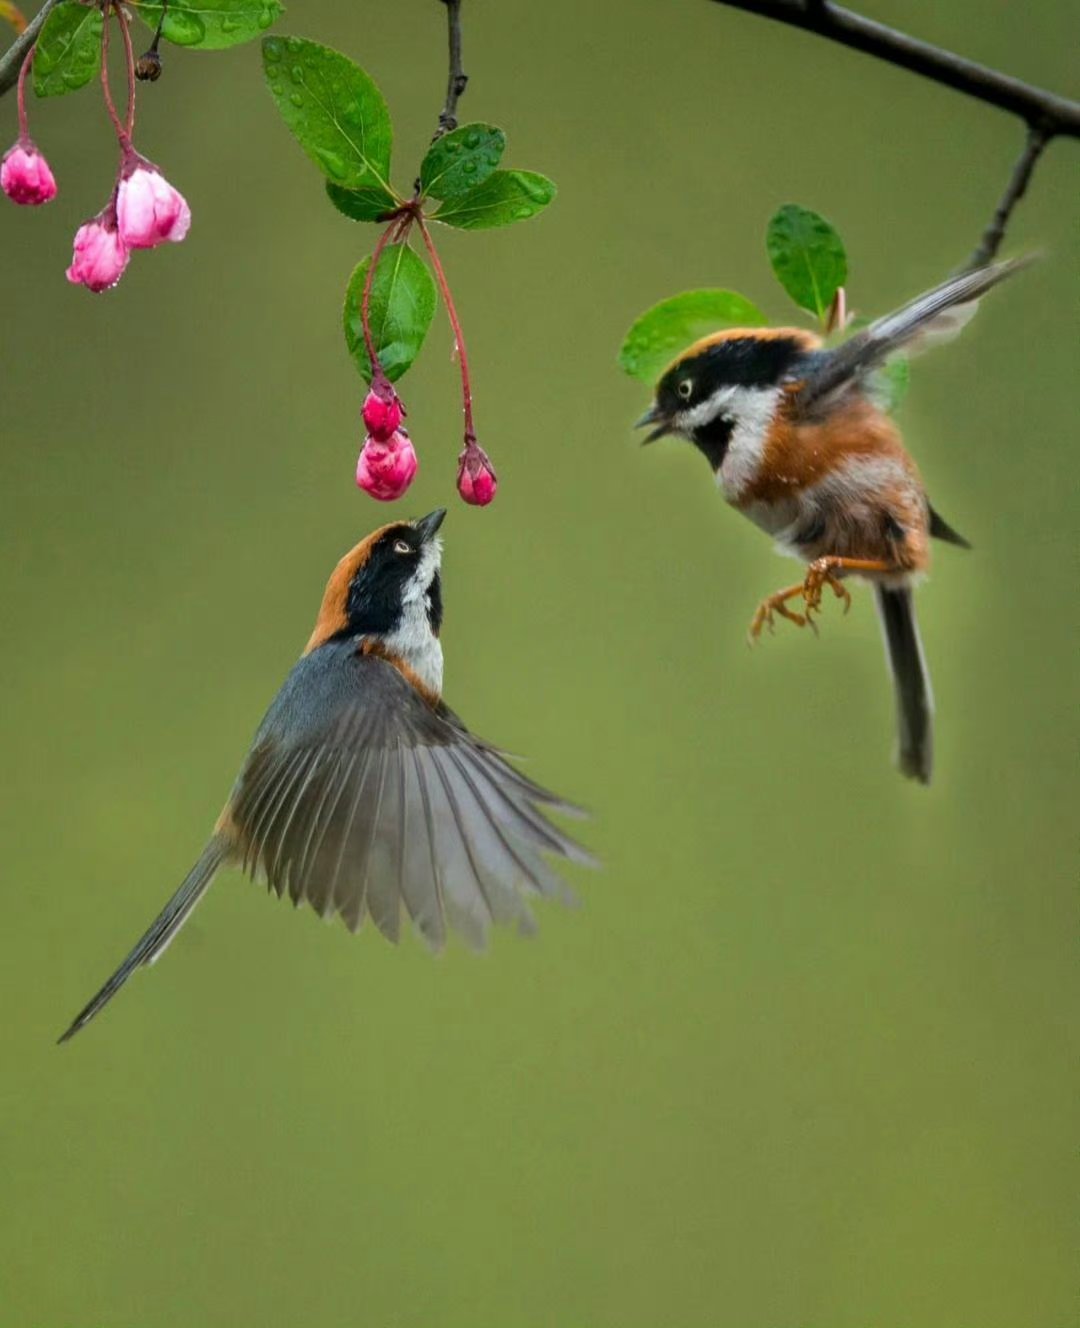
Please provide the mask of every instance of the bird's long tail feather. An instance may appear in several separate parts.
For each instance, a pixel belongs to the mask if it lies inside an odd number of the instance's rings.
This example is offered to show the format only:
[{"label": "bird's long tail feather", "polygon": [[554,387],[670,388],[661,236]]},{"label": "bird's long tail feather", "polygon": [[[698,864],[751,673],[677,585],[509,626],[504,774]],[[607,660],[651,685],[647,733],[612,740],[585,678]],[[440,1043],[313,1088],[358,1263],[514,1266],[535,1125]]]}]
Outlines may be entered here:
[{"label": "bird's long tail feather", "polygon": [[108,1003],[137,967],[155,962],[184,924],[207,889],[226,856],[226,844],[216,835],[210,841],[179,887],[129,954],[103,986],[80,1012],[58,1041],[62,1043],[68,1040],[86,1024]]},{"label": "bird's long tail feather", "polygon": [[929,677],[914,610],[913,593],[909,587],[894,588],[876,586],[877,605],[896,694],[898,730],[897,764],[903,774],[925,784],[930,783],[933,761],[932,721],[933,703]]}]

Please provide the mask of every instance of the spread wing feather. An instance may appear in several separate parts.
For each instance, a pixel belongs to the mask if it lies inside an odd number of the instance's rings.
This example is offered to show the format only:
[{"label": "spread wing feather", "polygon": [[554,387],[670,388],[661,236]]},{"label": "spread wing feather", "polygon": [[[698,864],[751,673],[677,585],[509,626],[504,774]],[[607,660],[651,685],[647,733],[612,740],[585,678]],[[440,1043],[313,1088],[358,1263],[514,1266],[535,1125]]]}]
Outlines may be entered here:
[{"label": "spread wing feather", "polygon": [[523,893],[568,899],[571,893],[542,855],[552,854],[586,864],[593,860],[579,845],[546,819],[543,810],[578,811],[516,771],[498,751],[472,737],[453,713],[432,708],[386,660],[357,654],[355,641],[326,644],[297,664],[262,725],[229,801],[228,822],[239,843],[236,855],[249,875],[262,877],[279,896],[307,902],[323,916],[335,911],[355,931],[367,915],[388,939],[398,939],[403,910],[434,949],[443,946],[448,928],[458,931],[472,946],[482,947],[490,924],[513,922],[526,931],[533,925]]},{"label": "spread wing feather", "polygon": [[995,285],[1028,265],[1032,258],[1018,258],[967,272],[952,278],[860,331],[834,350],[814,355],[812,367],[794,394],[793,406],[801,415],[811,414],[831,397],[864,379],[890,356],[902,349],[911,352],[956,335],[975,313],[978,300]]}]

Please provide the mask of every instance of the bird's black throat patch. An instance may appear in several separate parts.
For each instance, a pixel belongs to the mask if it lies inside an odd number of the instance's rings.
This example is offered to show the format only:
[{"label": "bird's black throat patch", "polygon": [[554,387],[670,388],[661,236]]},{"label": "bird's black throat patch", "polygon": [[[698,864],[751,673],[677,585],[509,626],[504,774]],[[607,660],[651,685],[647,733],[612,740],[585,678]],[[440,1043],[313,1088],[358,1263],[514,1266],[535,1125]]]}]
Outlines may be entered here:
[{"label": "bird's black throat patch", "polygon": [[692,436],[693,443],[705,456],[714,472],[719,470],[729,445],[734,427],[734,420],[721,414],[695,429]]}]

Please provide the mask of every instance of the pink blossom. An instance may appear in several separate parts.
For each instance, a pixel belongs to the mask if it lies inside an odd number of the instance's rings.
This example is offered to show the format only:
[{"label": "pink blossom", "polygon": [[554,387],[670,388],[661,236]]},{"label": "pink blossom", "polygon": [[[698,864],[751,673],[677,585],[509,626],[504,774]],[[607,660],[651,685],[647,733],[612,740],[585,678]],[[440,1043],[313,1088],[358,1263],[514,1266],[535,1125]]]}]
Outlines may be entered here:
[{"label": "pink blossom", "polygon": [[403,406],[395,390],[386,379],[373,381],[372,387],[363,402],[362,415],[369,436],[377,441],[385,442],[397,431],[405,414]]},{"label": "pink blossom", "polygon": [[115,208],[110,204],[102,213],[82,225],[76,233],[72,263],[66,273],[68,280],[74,284],[82,284],[96,293],[109,289],[118,282],[128,264],[130,253],[118,231]]},{"label": "pink blossom", "polygon": [[21,138],[5,154],[0,165],[0,186],[8,197],[17,204],[34,206],[50,202],[58,193],[54,176],[45,158],[30,138]]},{"label": "pink blossom", "polygon": [[491,502],[495,495],[498,485],[496,474],[485,452],[474,442],[470,442],[460,455],[457,483],[458,492],[464,501],[472,505],[485,506]]},{"label": "pink blossom", "polygon": [[125,167],[117,192],[116,210],[120,235],[128,248],[151,248],[167,241],[178,242],[184,239],[190,226],[191,216],[189,207],[183,196],[148,162],[133,152]]},{"label": "pink blossom", "polygon": [[418,460],[408,433],[400,429],[384,441],[367,436],[358,460],[356,478],[357,485],[379,501],[392,501],[402,496],[411,484],[418,468]]}]

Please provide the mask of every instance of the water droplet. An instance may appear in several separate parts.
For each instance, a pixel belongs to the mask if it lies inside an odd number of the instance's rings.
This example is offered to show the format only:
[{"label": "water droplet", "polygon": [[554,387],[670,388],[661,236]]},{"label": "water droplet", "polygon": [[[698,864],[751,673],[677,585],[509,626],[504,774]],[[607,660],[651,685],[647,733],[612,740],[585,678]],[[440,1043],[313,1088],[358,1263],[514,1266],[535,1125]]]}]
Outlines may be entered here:
[{"label": "water droplet", "polygon": [[228,34],[234,33],[240,29],[241,25],[240,21],[236,18],[229,15],[224,15],[220,21],[220,27],[222,32]]},{"label": "water droplet", "polygon": [[304,96],[298,91],[294,91],[289,98],[291,103],[298,108],[303,106],[304,102]]},{"label": "water droplet", "polygon": [[264,30],[270,27],[274,21],[276,16],[275,8],[268,6],[257,15],[257,24],[260,29]]},{"label": "water droplet", "polygon": [[534,215],[535,209],[527,206],[524,206],[516,208],[513,215],[515,219],[520,220],[528,219]]},{"label": "water droplet", "polygon": [[282,57],[282,42],[277,38],[270,38],[265,41],[263,48],[264,58],[269,62],[278,62]]},{"label": "water droplet", "polygon": [[287,39],[286,45],[289,52],[296,54],[303,48],[300,39],[293,37]]},{"label": "water droplet", "polygon": [[466,134],[464,141],[466,147],[473,149],[479,146],[481,142],[481,134],[475,131]]},{"label": "water droplet", "polygon": [[178,10],[169,12],[166,20],[165,35],[174,43],[181,46],[198,44],[205,37],[205,25],[198,16],[190,11]]},{"label": "water droplet", "polygon": [[477,169],[477,163],[473,160],[470,159],[463,163],[462,170],[464,174],[474,174]]},{"label": "water droplet", "polygon": [[293,82],[297,84],[302,84],[304,80],[304,69],[299,65],[294,65],[290,71],[290,76]]},{"label": "water droplet", "polygon": [[317,149],[316,155],[328,173],[336,179],[343,179],[346,173],[345,164],[339,155],[329,150],[323,149]]}]

